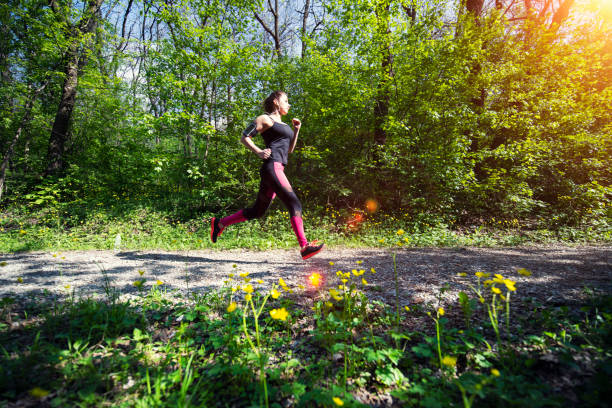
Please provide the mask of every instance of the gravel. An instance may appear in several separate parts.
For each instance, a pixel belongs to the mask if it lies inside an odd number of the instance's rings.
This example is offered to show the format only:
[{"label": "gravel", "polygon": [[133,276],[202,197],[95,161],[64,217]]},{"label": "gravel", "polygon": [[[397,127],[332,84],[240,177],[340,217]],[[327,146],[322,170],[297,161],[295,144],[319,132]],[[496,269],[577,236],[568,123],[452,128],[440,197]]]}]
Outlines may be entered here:
[{"label": "gravel", "polygon": [[[133,281],[145,279],[143,288],[148,289],[159,279],[168,290],[204,292],[221,287],[230,273],[249,272],[253,281],[260,279],[265,282],[256,286],[269,287],[281,277],[291,286],[304,285],[308,290],[308,276],[315,272],[323,275],[326,286],[338,285],[336,270],[365,269],[366,289],[370,298],[393,303],[395,295],[393,256],[390,249],[359,249],[331,248],[306,261],[302,261],[297,250],[279,250],[257,251],[237,250],[225,251],[199,250],[179,252],[151,251],[101,251],[35,252],[0,254],[0,284],[0,296],[34,297],[56,295],[66,296],[74,290],[75,296],[104,296],[105,283],[109,283],[123,295],[130,296],[138,293]],[[544,299],[547,303],[568,302],[585,296],[585,286],[599,293],[612,294],[612,246],[530,246],[506,248],[423,248],[395,250],[401,304],[428,303],[435,302],[439,297],[442,303],[453,301],[460,290],[468,290],[467,283],[474,283],[473,273],[479,271],[498,273],[517,281],[517,293]],[[532,277],[523,277],[516,272],[519,267],[532,271]],[[448,288],[441,295],[439,289],[448,284]],[[468,273],[467,277],[459,276],[463,272]]]}]

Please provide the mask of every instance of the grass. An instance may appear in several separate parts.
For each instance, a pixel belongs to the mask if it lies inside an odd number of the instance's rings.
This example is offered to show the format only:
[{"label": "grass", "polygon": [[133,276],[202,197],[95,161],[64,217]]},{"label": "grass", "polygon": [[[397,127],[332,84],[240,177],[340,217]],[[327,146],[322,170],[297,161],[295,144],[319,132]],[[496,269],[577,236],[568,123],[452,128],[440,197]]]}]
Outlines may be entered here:
[{"label": "grass", "polygon": [[[34,209],[14,208],[6,209],[0,217],[0,252],[43,250],[52,251],[67,250],[114,249],[119,234],[121,249],[191,250],[208,248],[227,249],[246,248],[264,250],[274,248],[295,248],[297,243],[290,226],[288,213],[278,208],[271,210],[264,218],[232,226],[224,231],[221,239],[213,246],[209,239],[209,218],[214,215],[185,211],[157,210],[149,203],[119,201],[115,203],[92,202],[84,206],[67,205]],[[376,213],[339,211],[329,208],[305,211],[304,221],[307,237],[323,241],[330,246],[357,247],[393,247],[397,241],[380,239],[401,228],[407,231],[401,242],[407,246],[508,246],[537,243],[596,244],[612,242],[612,228],[605,221],[575,228],[559,227],[553,230],[544,228],[545,222],[532,226],[518,220],[487,220],[476,226],[457,226],[432,216],[424,216],[418,219]]]},{"label": "grass", "polygon": [[[401,306],[371,301],[364,290],[372,270],[358,260],[353,271],[326,271],[326,287],[290,287],[282,280],[274,283],[255,280],[238,268],[228,276],[222,289],[206,293],[169,291],[162,282],[130,299],[121,299],[110,283],[100,298],[76,298],[69,294],[41,299],[5,296],[0,302],[0,406],[23,405],[65,406],[184,407],[250,407],[273,406],[319,407],[385,405],[434,407],[603,406],[610,400],[609,382],[612,371],[612,298],[589,290],[581,303],[546,305],[520,295],[529,282],[529,271],[519,270],[524,276],[518,285],[514,276],[464,276],[465,293],[453,302]],[[509,313],[499,299],[507,299],[512,291],[512,307]],[[491,319],[491,307],[499,313],[499,321]]]}]

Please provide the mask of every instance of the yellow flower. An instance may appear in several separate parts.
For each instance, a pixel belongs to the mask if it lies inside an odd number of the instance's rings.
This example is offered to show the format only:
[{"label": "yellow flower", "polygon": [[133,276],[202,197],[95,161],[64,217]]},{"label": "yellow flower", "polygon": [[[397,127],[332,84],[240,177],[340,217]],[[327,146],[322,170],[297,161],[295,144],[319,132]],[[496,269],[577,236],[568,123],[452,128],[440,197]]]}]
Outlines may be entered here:
[{"label": "yellow flower", "polygon": [[491,374],[496,377],[499,377],[500,375],[500,374],[499,370],[498,370],[494,368],[494,369],[491,370]]},{"label": "yellow flower", "polygon": [[341,276],[343,276],[343,272],[339,270],[339,271],[336,272],[336,275],[340,277]]},{"label": "yellow flower", "polygon": [[280,286],[284,287],[288,286],[287,285],[283,279],[284,278],[279,278],[279,282]]},{"label": "yellow flower", "polygon": [[234,273],[233,273],[231,273],[228,275],[231,280],[235,275]]},{"label": "yellow flower", "polygon": [[283,308],[277,309],[273,309],[270,311],[270,315],[273,319],[285,321],[288,316],[288,313],[284,307]]},{"label": "yellow flower", "polygon": [[442,364],[449,367],[453,367],[456,365],[457,359],[456,357],[448,356],[444,356],[442,359]]},{"label": "yellow flower", "polygon": [[39,387],[35,387],[30,390],[29,389],[29,394],[34,397],[40,399],[46,397],[50,392]]},{"label": "yellow flower", "polygon": [[341,282],[345,284],[348,282],[348,279],[341,279]]},{"label": "yellow flower", "polygon": [[233,294],[234,293],[240,288],[236,287],[232,287],[231,289]]},{"label": "yellow flower", "polygon": [[502,275],[498,274],[494,274],[494,276],[495,278],[503,280],[504,279]]},{"label": "yellow flower", "polygon": [[440,307],[438,310],[438,314],[439,316],[443,316],[445,313],[445,312],[444,308]]},{"label": "yellow flower", "polygon": [[344,404],[344,403],[341,399],[337,397],[333,397],[333,402],[338,406],[343,406]]},{"label": "yellow flower", "polygon": [[142,280],[138,280],[133,282],[133,286],[134,286],[138,288],[142,287],[143,283],[143,281]]},{"label": "yellow flower", "polygon": [[254,289],[253,289],[252,285],[249,284],[242,287],[242,290],[246,293],[248,294],[253,293]]},{"label": "yellow flower", "polygon": [[406,243],[409,243],[410,241],[408,237],[405,237],[404,240]]},{"label": "yellow flower", "polygon": [[490,274],[488,273],[486,273],[479,271],[475,273],[476,276],[480,278],[485,278],[490,276]]},{"label": "yellow flower", "polygon": [[482,283],[485,285],[490,285],[494,283],[494,281],[489,279],[490,280],[486,280]]},{"label": "yellow flower", "polygon": [[376,272],[375,268],[371,268],[371,273],[375,274]]},{"label": "yellow flower", "polygon": [[142,276],[144,276],[142,275],[146,272],[143,270],[138,270],[139,275]]},{"label": "yellow flower", "polygon": [[157,285],[159,286],[163,285],[163,281],[162,281],[159,279],[157,279],[156,282]]},{"label": "yellow flower", "polygon": [[57,257],[59,255],[56,254],[52,254],[53,257]]},{"label": "yellow flower", "polygon": [[329,308],[333,307],[333,303],[329,302],[325,302],[325,305]]},{"label": "yellow flower", "polygon": [[303,285],[299,284],[298,283],[298,288],[302,290],[306,289],[305,288]]},{"label": "yellow flower", "polygon": [[379,239],[379,243],[384,243],[385,241],[385,239]]},{"label": "yellow flower", "polygon": [[362,278],[362,281],[363,285],[368,285],[368,282],[364,279],[366,278]]},{"label": "yellow flower", "polygon": [[245,300],[247,301],[251,301],[252,299],[252,295],[250,294],[246,294],[245,296]]},{"label": "yellow flower", "polygon": [[359,265],[360,265],[364,262],[361,260],[359,260],[355,262]]},{"label": "yellow flower", "polygon": [[243,272],[245,273],[240,273],[239,276],[243,278],[245,278],[251,273],[249,272]]},{"label": "yellow flower", "polygon": [[404,308],[406,311],[407,312],[411,311],[410,310],[409,306],[404,306]]},{"label": "yellow flower", "polygon": [[259,279],[255,281],[258,282],[256,283],[262,284],[265,282],[261,279]]},{"label": "yellow flower", "polygon": [[329,265],[332,266],[334,266],[334,262],[333,261],[329,261]]},{"label": "yellow flower", "polygon": [[397,229],[397,235],[401,235],[400,236],[404,234],[405,231],[403,229],[399,229],[398,231]]},{"label": "yellow flower", "polygon": [[461,277],[466,277],[467,275],[467,273],[466,272],[462,272],[457,275]]},{"label": "yellow flower", "polygon": [[340,296],[339,292],[334,289],[329,289],[330,295],[337,301],[338,301],[342,300],[342,296]]},{"label": "yellow flower", "polygon": [[271,291],[271,295],[274,299],[278,299],[280,296],[280,292],[278,290],[274,289]]},{"label": "yellow flower", "polygon": [[18,277],[17,279],[18,283],[23,283],[23,278],[22,277]]},{"label": "yellow flower", "polygon": [[18,232],[22,235],[26,234],[26,231],[22,229]]},{"label": "yellow flower", "polygon": [[66,289],[70,289],[70,285],[68,284],[63,287]]},{"label": "yellow flower", "polygon": [[360,276],[364,274],[365,272],[365,270],[360,270],[358,271],[354,269],[352,271],[355,276]]},{"label": "yellow flower", "polygon": [[515,282],[509,279],[504,279],[503,283],[504,283],[509,291],[516,291]]},{"label": "yellow flower", "polygon": [[228,305],[227,310],[228,313],[232,313],[235,309],[236,311],[237,306],[236,302],[233,301]]},{"label": "yellow flower", "polygon": [[517,270],[518,273],[523,276],[528,277],[532,275],[532,273],[528,270],[524,268],[521,268]]},{"label": "yellow flower", "polygon": [[497,294],[501,294],[501,290],[500,289],[496,287],[492,287],[491,289],[493,293]]}]

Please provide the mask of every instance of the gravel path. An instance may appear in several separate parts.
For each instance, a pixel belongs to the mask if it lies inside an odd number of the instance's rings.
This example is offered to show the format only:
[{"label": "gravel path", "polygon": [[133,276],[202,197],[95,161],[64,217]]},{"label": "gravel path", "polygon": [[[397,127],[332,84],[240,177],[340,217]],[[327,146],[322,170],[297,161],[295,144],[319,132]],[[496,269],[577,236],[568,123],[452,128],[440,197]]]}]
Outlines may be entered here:
[{"label": "gravel path", "polygon": [[[328,285],[337,285],[336,270],[365,269],[370,298],[391,302],[394,298],[393,260],[389,250],[332,248],[306,261],[302,261],[296,250],[274,250],[255,252],[243,250],[221,251],[202,250],[181,252],[143,251],[79,251],[56,253],[40,252],[0,254],[0,291],[0,297],[8,295],[30,297],[46,296],[50,293],[66,294],[74,289],[77,296],[104,295],[105,273],[115,289],[126,295],[135,294],[134,281],[140,279],[139,270],[144,271],[145,288],[151,287],[159,279],[170,289],[182,291],[205,291],[220,287],[231,272],[248,272],[253,280],[262,279],[267,287],[281,276],[290,286],[307,285],[309,275],[314,272],[320,273],[329,280]],[[573,247],[561,246],[536,246],[531,247],[497,248],[425,248],[397,250],[397,268],[403,304],[434,302],[439,288],[448,282],[450,287],[443,297],[450,301],[459,290],[466,290],[466,283],[473,282],[473,272],[480,271],[498,273],[516,280],[518,292],[522,295],[544,297],[547,302],[561,303],[584,296],[586,286],[600,293],[612,293],[612,246]],[[516,273],[517,268],[526,268],[534,274],[526,279]],[[462,272],[468,272],[468,277],[458,276]],[[369,272],[372,267],[376,269],[376,275]],[[358,265],[356,260],[362,260],[364,264]]]}]

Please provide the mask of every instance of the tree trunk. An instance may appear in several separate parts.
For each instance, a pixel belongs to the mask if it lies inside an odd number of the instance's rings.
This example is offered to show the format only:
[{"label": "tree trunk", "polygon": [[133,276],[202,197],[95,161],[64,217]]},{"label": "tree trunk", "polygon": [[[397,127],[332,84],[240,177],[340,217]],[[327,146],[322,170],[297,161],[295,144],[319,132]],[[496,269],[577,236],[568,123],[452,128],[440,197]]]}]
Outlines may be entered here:
[{"label": "tree trunk", "polygon": [[0,166],[0,199],[1,201],[5,185],[6,175],[6,171],[8,164],[12,157],[15,146],[24,128],[30,119],[32,107],[37,97],[48,84],[49,80],[48,80],[32,94],[26,104],[25,108],[25,112],[19,127],[17,130]]},{"label": "tree trunk", "polygon": [[301,55],[302,60],[305,56],[306,50],[306,44],[305,40],[307,24],[310,8],[310,0],[306,0],[304,8],[302,26],[301,35],[302,33]]},{"label": "tree trunk", "polygon": [[393,56],[391,50],[391,45],[389,39],[390,34],[389,21],[389,16],[390,6],[388,2],[381,10],[377,10],[377,17],[381,42],[380,47],[382,55],[381,64],[381,78],[378,84],[374,112],[374,140],[377,145],[381,146],[385,145],[387,136],[386,132],[383,128],[384,123],[389,113],[390,99],[389,80],[392,75],[392,68]]},{"label": "tree trunk", "polygon": [[65,70],[66,77],[62,89],[62,94],[51,132],[48,149],[46,174],[54,174],[64,169],[64,159],[63,161],[65,147],[68,137],[68,132],[76,96],[78,81],[78,53],[74,46],[70,49],[68,59]]},{"label": "tree trunk", "polygon": [[65,169],[64,156],[65,148],[69,135],[68,131],[76,97],[78,82],[79,71],[83,66],[85,62],[84,52],[80,50],[80,43],[79,38],[86,34],[94,32],[97,26],[97,15],[104,0],[89,0],[87,8],[76,27],[71,27],[65,16],[53,0],[50,5],[57,17],[70,27],[72,40],[65,57],[65,78],[58,108],[52,128],[48,148],[47,164],[46,174],[55,174]]}]

